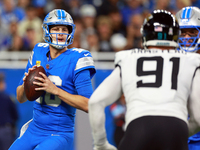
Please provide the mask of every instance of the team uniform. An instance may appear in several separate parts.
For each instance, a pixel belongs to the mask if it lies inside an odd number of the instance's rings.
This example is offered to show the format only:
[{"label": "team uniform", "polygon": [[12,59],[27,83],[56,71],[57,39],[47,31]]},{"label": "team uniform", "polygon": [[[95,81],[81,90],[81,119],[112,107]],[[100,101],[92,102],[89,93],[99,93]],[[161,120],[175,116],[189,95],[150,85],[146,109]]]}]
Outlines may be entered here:
[{"label": "team uniform", "polygon": [[[14,144],[10,148],[10,150],[31,150],[33,149],[42,150],[46,149],[51,150],[59,149],[57,150],[69,150],[73,143],[74,135],[74,128],[76,108],[73,107],[64,102],[56,96],[49,93],[45,93],[45,94],[38,98],[34,103],[33,120],[29,122],[29,126],[23,135],[16,140]],[[29,72],[27,70],[35,65],[40,65],[44,67],[48,78],[58,87],[71,94],[83,96],[89,98],[93,91],[91,81],[91,79],[95,73],[95,69],[93,59],[90,52],[86,50],[74,48],[69,49],[64,52],[56,58],[51,60],[49,53],[49,44],[45,43],[38,43],[33,50],[32,54],[28,62],[25,72]],[[21,80],[20,85],[24,82]]]},{"label": "team uniform", "polygon": [[[101,145],[106,139],[105,130],[102,125],[104,122],[98,120],[94,117],[98,114],[100,118],[104,118],[103,114],[100,110],[109,105],[118,99],[123,92],[124,92],[127,110],[125,117],[125,128],[126,130],[125,135],[120,144],[117,150],[163,150],[167,149],[174,150],[187,150],[188,148],[187,144],[188,134],[188,113],[187,104],[192,88],[194,78],[200,73],[199,69],[200,65],[200,57],[198,54],[188,53],[184,51],[152,49],[148,50],[133,49],[116,53],[115,62],[116,68],[108,78],[103,81],[103,82],[93,94],[90,99],[89,104],[89,112],[91,125],[93,129],[94,144]],[[199,83],[195,83],[199,90],[200,88]]]},{"label": "team uniform", "polygon": [[[181,9],[181,10],[177,12],[176,16],[178,20],[180,27],[184,35],[184,30],[189,32],[191,35],[189,36],[183,36],[178,39],[180,39],[179,46],[182,50],[190,52],[195,52],[199,53],[200,41],[199,37],[200,35],[200,25],[199,21],[200,9],[197,7],[189,6],[191,7],[185,7]],[[188,144],[189,150],[199,150],[200,148],[200,132],[198,132],[198,133],[188,138]],[[194,32],[196,29],[197,33]]]}]

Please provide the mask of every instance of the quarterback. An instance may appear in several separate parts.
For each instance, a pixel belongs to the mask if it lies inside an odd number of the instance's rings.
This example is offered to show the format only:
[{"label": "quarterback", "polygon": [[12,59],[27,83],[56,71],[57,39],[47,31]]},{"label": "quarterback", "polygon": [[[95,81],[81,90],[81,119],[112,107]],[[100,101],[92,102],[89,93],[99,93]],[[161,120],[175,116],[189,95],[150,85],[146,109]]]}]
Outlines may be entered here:
[{"label": "quarterback", "polygon": [[[125,134],[118,147],[118,150],[188,150],[187,140],[188,138],[188,130],[192,134],[199,130],[200,120],[200,105],[199,101],[200,93],[199,91],[200,87],[200,55],[177,50],[180,30],[179,25],[175,18],[170,12],[163,10],[154,10],[144,21],[141,31],[143,36],[143,45],[145,49],[135,49],[123,51],[116,53],[115,62],[116,67],[112,72],[93,93],[89,101],[89,115],[94,141],[94,150],[113,150],[117,149],[108,143],[104,126],[105,120],[104,108],[119,99],[122,93],[124,94],[126,103],[127,110],[125,116]],[[191,116],[188,125],[188,112]],[[95,119],[98,113],[99,118]]]},{"label": "quarterback", "polygon": [[44,67],[47,75],[40,73],[43,77],[43,78],[36,77],[37,81],[33,83],[42,87],[34,89],[36,90],[44,90],[46,93],[34,101],[33,119],[26,124],[24,133],[12,144],[9,150],[70,150],[72,146],[74,137],[74,129],[76,109],[79,109],[88,113],[88,101],[93,91],[91,79],[95,73],[95,69],[93,59],[90,52],[86,50],[75,48],[68,49],[67,46],[72,44],[75,30],[75,25],[71,16],[65,11],[60,9],[56,9],[48,13],[42,24],[43,30],[43,38],[46,43],[39,43],[35,45],[25,70],[25,75],[23,76],[17,89],[17,100],[22,103],[28,100],[25,95],[23,83],[30,70],[39,65]]}]

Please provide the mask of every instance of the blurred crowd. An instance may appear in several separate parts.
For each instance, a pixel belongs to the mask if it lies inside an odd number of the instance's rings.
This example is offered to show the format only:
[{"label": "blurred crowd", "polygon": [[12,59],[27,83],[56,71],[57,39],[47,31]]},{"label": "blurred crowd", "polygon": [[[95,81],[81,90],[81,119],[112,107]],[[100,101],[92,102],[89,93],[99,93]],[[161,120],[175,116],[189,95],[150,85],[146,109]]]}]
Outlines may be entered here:
[{"label": "blurred crowd", "polygon": [[42,22],[47,13],[54,9],[65,9],[72,17],[76,26],[76,30],[73,44],[69,47],[74,47],[86,49],[92,52],[115,52],[123,49],[140,48],[142,47],[141,42],[141,37],[140,28],[143,22],[144,17],[155,9],[160,9],[167,10],[175,14],[177,11],[186,6],[200,6],[200,0],[176,0],[172,1],[168,0],[0,0],[0,51],[6,50],[7,51],[31,51],[37,42],[43,42],[42,35]]}]

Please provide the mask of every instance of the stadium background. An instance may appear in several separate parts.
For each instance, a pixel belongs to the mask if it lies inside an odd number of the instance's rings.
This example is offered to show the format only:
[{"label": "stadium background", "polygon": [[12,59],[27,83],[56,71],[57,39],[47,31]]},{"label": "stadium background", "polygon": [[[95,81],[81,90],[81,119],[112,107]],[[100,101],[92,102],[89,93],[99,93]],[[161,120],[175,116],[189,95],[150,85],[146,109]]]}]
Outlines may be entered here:
[{"label": "stadium background", "polygon": [[[16,138],[19,134],[19,130],[24,123],[32,118],[33,102],[26,102],[22,104],[19,104],[16,99],[16,88],[24,72],[25,67],[31,51],[35,42],[41,42],[41,30],[41,23],[49,10],[60,8],[64,9],[72,15],[77,28],[76,33],[72,47],[80,47],[89,50],[94,58],[97,72],[92,81],[94,89],[110,74],[114,67],[113,61],[115,52],[125,49],[137,48],[141,48],[141,36],[140,32],[141,20],[150,12],[155,9],[161,9],[170,11],[174,14],[183,7],[188,6],[195,6],[200,7],[200,0],[176,0],[172,1],[168,0],[0,0],[0,72],[4,72],[6,76],[6,81],[7,85],[6,92],[11,95],[16,103],[19,114],[19,120],[17,121]],[[78,110],[77,112],[75,134],[74,150],[92,150],[92,140],[91,131],[87,114]],[[110,143],[115,144],[113,138],[113,133],[115,128],[110,110],[107,107],[105,110],[107,118],[106,119],[106,127],[108,139]],[[26,16],[27,10],[33,10],[38,13],[34,18],[36,23],[28,24],[26,27],[26,23],[22,24],[21,23]],[[96,23],[93,27],[93,30],[88,29],[80,30],[80,29],[84,22],[85,17],[92,17]],[[91,7],[81,7],[86,4],[94,6],[95,10]],[[17,28],[21,28],[20,30],[24,29],[22,33],[17,31]],[[93,39],[97,38],[98,40],[96,45]],[[5,12],[5,5],[10,12]],[[109,36],[105,36],[105,31],[109,34]],[[90,37],[90,41],[86,41],[84,40]],[[31,21],[27,19],[25,22]],[[39,32],[37,32],[38,26],[39,28]],[[119,18],[115,19],[117,15]],[[22,14],[24,11],[24,17]],[[105,17],[99,17],[103,15]],[[113,26],[110,26],[111,22]],[[106,40],[101,38],[107,38]],[[33,43],[29,41],[34,41]],[[85,41],[88,45],[84,43]]]}]

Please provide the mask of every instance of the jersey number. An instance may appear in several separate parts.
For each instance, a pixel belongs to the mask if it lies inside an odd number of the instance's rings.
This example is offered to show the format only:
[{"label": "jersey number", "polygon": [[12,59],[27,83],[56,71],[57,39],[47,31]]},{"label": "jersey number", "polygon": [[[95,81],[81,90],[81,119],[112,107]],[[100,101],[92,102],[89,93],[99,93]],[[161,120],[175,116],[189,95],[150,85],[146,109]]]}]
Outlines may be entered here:
[{"label": "jersey number", "polygon": [[[139,77],[142,76],[155,75],[156,77],[155,82],[151,83],[143,83],[143,81],[141,80],[137,82],[137,87],[154,87],[158,88],[158,87],[162,86],[163,68],[163,58],[159,56],[157,57],[142,57],[137,60],[137,74]],[[174,57],[172,57],[169,61],[173,62],[172,63],[172,71],[171,80],[172,86],[171,84],[171,89],[177,90],[177,78],[179,70],[179,66],[180,58]],[[149,61],[153,61],[156,62],[156,69],[151,71],[144,71],[143,68],[143,64],[146,60],[148,64]]]},{"label": "jersey number", "polygon": [[[49,93],[47,93],[43,96],[39,97],[36,101],[41,104],[44,99],[44,101],[45,103],[50,106],[58,107],[61,103],[61,99],[56,96]],[[56,84],[54,85],[60,86],[62,85],[62,81],[59,76],[53,76],[52,75],[48,76],[49,79],[54,83]]]}]

